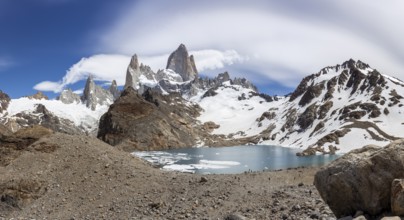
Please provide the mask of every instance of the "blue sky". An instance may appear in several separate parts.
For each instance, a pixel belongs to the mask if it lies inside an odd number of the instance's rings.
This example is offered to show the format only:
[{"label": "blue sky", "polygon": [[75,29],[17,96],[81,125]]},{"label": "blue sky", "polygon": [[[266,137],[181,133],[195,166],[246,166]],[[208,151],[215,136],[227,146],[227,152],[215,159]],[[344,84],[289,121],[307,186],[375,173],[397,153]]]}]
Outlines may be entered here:
[{"label": "blue sky", "polygon": [[292,91],[304,76],[318,71],[325,66],[335,65],[351,58],[363,60],[383,73],[404,79],[404,30],[400,21],[404,21],[404,3],[400,0],[378,1],[354,0],[333,0],[327,1],[315,0],[261,1],[221,0],[192,1],[180,0],[165,1],[97,0],[0,0],[0,88],[14,98],[35,93],[35,90],[41,90],[53,98],[63,88],[81,89],[87,76],[91,74],[102,83],[115,79],[122,85],[125,77],[125,71],[131,55],[137,53],[141,62],[150,65],[154,70],[164,68],[169,53],[176,49],[181,42],[196,56],[196,64],[201,74],[209,76],[228,70],[232,76],[247,78],[257,84],[260,90],[272,94],[285,94]]}]

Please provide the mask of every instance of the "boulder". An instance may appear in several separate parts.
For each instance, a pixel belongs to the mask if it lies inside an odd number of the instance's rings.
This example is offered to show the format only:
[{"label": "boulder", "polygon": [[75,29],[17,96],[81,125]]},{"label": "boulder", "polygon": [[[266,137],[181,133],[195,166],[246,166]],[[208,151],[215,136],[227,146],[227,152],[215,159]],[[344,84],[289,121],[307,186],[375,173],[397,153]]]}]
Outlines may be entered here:
[{"label": "boulder", "polygon": [[404,179],[394,179],[391,186],[391,207],[393,214],[397,215],[404,216]]},{"label": "boulder", "polygon": [[322,198],[338,218],[345,216],[354,215],[357,210],[361,210],[365,213],[375,216],[381,214],[383,211],[390,210],[391,204],[390,200],[391,194],[391,184],[394,179],[400,178],[404,178],[404,139],[399,139],[382,148],[372,145],[366,146],[360,149],[354,150],[337,159],[316,173],[314,183]]}]

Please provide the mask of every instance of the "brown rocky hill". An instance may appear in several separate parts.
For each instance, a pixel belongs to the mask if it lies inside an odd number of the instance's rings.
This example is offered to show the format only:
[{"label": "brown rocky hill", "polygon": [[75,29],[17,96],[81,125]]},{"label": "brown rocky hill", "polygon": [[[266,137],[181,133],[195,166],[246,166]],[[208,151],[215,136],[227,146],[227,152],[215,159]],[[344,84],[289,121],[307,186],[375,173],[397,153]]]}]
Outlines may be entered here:
[{"label": "brown rocky hill", "polygon": [[[311,183],[316,169],[304,169],[259,173],[250,173],[235,175],[209,175],[205,176],[162,171],[154,168],[134,157],[93,137],[62,134],[58,133],[53,134],[38,132],[44,129],[36,128],[29,130],[22,129],[20,135],[14,137],[15,141],[27,138],[36,138],[12,150],[18,153],[6,164],[0,164],[0,218],[11,219],[158,219],[222,219],[236,215],[259,219],[280,219],[284,216],[306,217],[315,216],[328,218],[334,216],[321,200]],[[36,139],[40,133],[42,138]],[[0,149],[5,147],[1,144]]]},{"label": "brown rocky hill", "polygon": [[203,136],[203,127],[196,119],[200,110],[198,106],[187,103],[177,94],[164,95],[149,89],[140,96],[132,87],[128,87],[104,115],[100,118],[99,131],[97,137],[106,142],[112,145],[119,145],[128,151],[139,150],[149,150],[164,149],[194,146],[199,137]]}]

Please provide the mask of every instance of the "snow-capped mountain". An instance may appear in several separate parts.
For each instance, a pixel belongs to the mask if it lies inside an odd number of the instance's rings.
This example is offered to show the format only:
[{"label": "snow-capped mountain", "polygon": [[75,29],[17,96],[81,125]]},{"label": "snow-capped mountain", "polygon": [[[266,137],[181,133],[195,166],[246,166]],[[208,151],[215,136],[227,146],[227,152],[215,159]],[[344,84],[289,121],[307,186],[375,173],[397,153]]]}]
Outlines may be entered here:
[{"label": "snow-capped mountain", "polygon": [[96,135],[98,129],[99,117],[107,111],[110,104],[112,104],[117,94],[116,82],[113,82],[108,90],[101,87],[95,84],[91,75],[88,79],[82,97],[74,93],[69,89],[62,91],[56,100],[50,100],[39,93],[35,95],[16,99],[10,99],[6,94],[0,95],[2,100],[1,102],[3,107],[0,110],[0,123],[4,125],[13,132],[17,131],[22,128],[38,124],[58,132],[62,132],[72,134],[83,134]]},{"label": "snow-capped mountain", "polygon": [[[169,57],[166,68],[155,72],[148,66],[138,62],[137,54],[133,56],[128,66],[124,91],[119,90],[114,80],[108,90],[96,85],[92,77],[88,78],[85,88],[81,96],[68,89],[62,91],[57,100],[47,100],[39,94],[18,99],[11,99],[0,91],[0,123],[12,131],[35,124],[39,124],[57,131],[75,134],[80,133],[95,135],[114,146],[124,143],[126,149],[153,149],[192,146],[224,146],[242,144],[266,144],[300,148],[304,149],[303,155],[322,153],[344,152],[370,144],[381,145],[403,136],[400,131],[403,129],[404,123],[401,119],[404,91],[404,82],[380,73],[361,61],[349,60],[340,65],[327,67],[303,79],[294,92],[287,96],[278,96],[274,97],[259,93],[254,85],[245,78],[231,78],[228,72],[220,73],[216,78],[204,78],[199,76],[193,56],[189,55],[185,45],[180,45]],[[103,114],[102,123],[98,123]],[[120,98],[121,93],[126,95]]]},{"label": "snow-capped mountain", "polygon": [[297,88],[290,96],[277,98],[271,102],[264,102],[253,96],[243,95],[251,98],[238,102],[237,94],[251,94],[251,91],[223,87],[214,91],[219,95],[199,100],[200,106],[206,110],[198,118],[203,121],[212,121],[221,126],[214,133],[227,135],[228,138],[249,137],[253,143],[279,145],[292,147],[309,148],[302,154],[312,154],[318,152],[332,152],[338,149],[342,152],[361,147],[367,144],[375,144],[382,145],[403,136],[402,132],[404,125],[402,118],[403,105],[401,101],[404,90],[404,83],[397,79],[381,74],[370,66],[359,61],[350,60],[340,65],[324,68],[318,73],[304,78]]}]

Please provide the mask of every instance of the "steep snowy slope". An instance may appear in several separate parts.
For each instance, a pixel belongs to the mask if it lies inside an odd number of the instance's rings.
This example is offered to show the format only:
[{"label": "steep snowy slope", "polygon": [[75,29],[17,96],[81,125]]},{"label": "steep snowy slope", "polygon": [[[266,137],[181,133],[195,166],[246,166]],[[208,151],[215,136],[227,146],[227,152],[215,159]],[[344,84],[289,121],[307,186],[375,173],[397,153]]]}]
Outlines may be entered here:
[{"label": "steep snowy slope", "polygon": [[196,96],[190,99],[190,100],[199,104],[203,110],[200,117],[198,119],[203,122],[207,122],[212,121],[221,126],[214,130],[212,134],[234,134],[232,138],[235,138],[256,135],[263,131],[265,128],[256,126],[256,119],[261,116],[263,112],[270,108],[273,104],[261,97],[253,90],[249,88],[244,88],[243,86],[231,84],[231,81],[227,81],[214,90],[210,90],[214,93],[200,93]]},{"label": "steep snowy slope", "polygon": [[[70,133],[81,133],[79,132],[94,133],[98,128],[99,119],[108,109],[109,105],[98,106],[97,110],[92,110],[83,103],[76,103],[66,104],[58,100],[53,100],[20,98],[18,99],[12,99],[9,104],[7,111],[0,115],[0,121],[14,132],[23,127],[35,124],[40,124],[46,126],[54,126],[55,130]],[[53,120],[48,120],[53,117]]]},{"label": "steep snowy slope", "polygon": [[[259,104],[258,100],[251,99],[255,104],[234,100],[235,94],[230,95],[222,89],[216,98],[201,99],[199,103],[205,111],[199,119],[213,121],[222,127],[213,132],[230,136],[244,132],[247,136],[251,135],[251,141],[263,144],[271,144],[292,147],[309,148],[305,153],[325,152],[334,151],[336,146],[342,153],[369,144],[383,144],[403,136],[404,125],[402,97],[404,93],[404,83],[399,80],[381,74],[360,61],[349,60],[341,65],[324,68],[318,73],[304,78],[298,87],[290,96],[278,99],[268,103]],[[253,106],[255,110],[250,111],[243,109],[244,105]],[[222,113],[232,120],[226,120]]]}]

